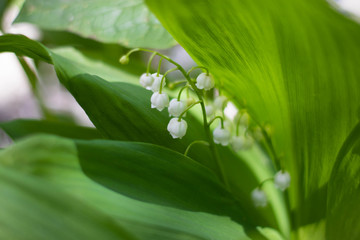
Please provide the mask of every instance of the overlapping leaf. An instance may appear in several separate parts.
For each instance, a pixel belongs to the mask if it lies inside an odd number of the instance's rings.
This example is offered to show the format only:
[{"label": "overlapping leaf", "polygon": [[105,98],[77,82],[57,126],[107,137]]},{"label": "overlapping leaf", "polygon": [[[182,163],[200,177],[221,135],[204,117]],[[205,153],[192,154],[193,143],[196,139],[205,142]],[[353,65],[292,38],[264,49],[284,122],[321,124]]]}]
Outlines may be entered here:
[{"label": "overlapping leaf", "polygon": [[15,22],[27,22],[35,24],[44,29],[53,30],[65,30],[76,33],[85,37],[93,38],[103,42],[118,43],[124,46],[133,47],[141,47],[166,48],[174,45],[175,41],[146,7],[142,0],[78,0],[71,1],[61,0],[54,0],[50,1],[44,0],[26,0],[22,9]]},{"label": "overlapping leaf", "polygon": [[198,1],[183,0],[172,2],[161,0],[146,0],[151,9],[173,36],[193,57],[198,63],[207,66],[217,79],[218,83],[223,82],[224,89],[237,105],[246,106],[253,117],[261,124],[272,124],[274,131],[272,139],[281,164],[291,172],[292,182],[289,194],[295,229],[316,222],[325,217],[326,207],[326,186],[337,154],[345,138],[356,123],[360,97],[360,69],[358,65],[360,58],[360,26],[337,13],[327,5],[326,1],[288,1],[284,0],[272,1],[230,0],[219,2],[202,0]]}]

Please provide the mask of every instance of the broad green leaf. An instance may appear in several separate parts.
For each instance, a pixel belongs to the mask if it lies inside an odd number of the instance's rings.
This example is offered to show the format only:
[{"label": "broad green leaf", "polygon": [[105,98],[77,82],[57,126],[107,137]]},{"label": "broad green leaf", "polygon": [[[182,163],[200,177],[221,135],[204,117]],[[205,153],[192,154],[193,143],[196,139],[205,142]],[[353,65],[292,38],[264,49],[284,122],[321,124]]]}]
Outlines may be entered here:
[{"label": "broad green leaf", "polygon": [[360,196],[360,123],[354,129],[343,146],[337,158],[331,177],[329,184],[329,190],[327,212],[328,221],[326,227],[326,239],[334,240],[337,239],[344,239],[355,240],[360,238],[360,218],[359,214],[360,210],[359,202]]},{"label": "broad green leaf", "polygon": [[156,235],[156,239],[163,240],[172,239],[176,240],[193,239],[226,239],[231,240],[248,239],[245,235],[241,226],[233,222],[228,218],[202,213],[195,213],[151,204],[138,201],[125,197],[94,182],[84,175],[77,157],[76,150],[71,142],[54,136],[45,136],[34,136],[19,142],[4,151],[0,155],[0,164],[10,167],[40,178],[62,189],[71,195],[115,219],[130,232],[144,240],[153,239]]},{"label": "broad green leaf", "polygon": [[171,150],[151,144],[139,143],[93,140],[95,141],[76,141],[79,159],[84,173],[96,181],[109,188],[139,200],[156,203],[162,205],[193,211],[213,213],[219,215],[227,215],[239,222],[244,222],[243,213],[237,202],[220,182],[215,174],[206,168],[191,159]]},{"label": "broad green leaf", "polygon": [[0,203],[2,207],[0,218],[0,239],[15,239],[19,240],[36,239],[71,239],[111,239],[134,240],[137,239],[132,236],[113,220],[95,209],[81,202],[57,188],[52,184],[21,174],[14,170],[0,166]]},{"label": "broad green leaf", "polygon": [[103,42],[116,43],[129,47],[138,47],[167,48],[172,46],[176,43],[155,17],[149,11],[142,0],[75,0],[71,1],[61,0],[54,0],[50,1],[44,0],[26,0],[15,22],[27,22],[35,24],[41,28],[49,30],[64,30],[76,33],[82,36],[95,39]]},{"label": "broad green leaf", "polygon": [[0,127],[14,140],[27,136],[35,134],[44,133],[52,134],[69,138],[80,139],[99,139],[103,138],[102,136],[95,128],[83,127],[72,124],[61,122],[45,120],[38,120],[22,119],[17,120],[12,120],[14,121],[0,123]]},{"label": "broad green leaf", "polygon": [[325,1],[293,1],[279,0],[275,2],[263,0],[258,1],[246,0],[242,1],[230,0],[219,2],[179,0],[175,2],[162,0],[147,0],[148,5],[165,27],[198,63],[209,68],[219,83],[223,83],[224,92],[239,106],[245,106],[253,118],[262,125],[270,123],[274,130],[271,140],[278,157],[275,162],[290,171],[292,178],[292,184],[289,190],[290,206],[292,211],[294,229],[316,222],[325,217],[326,209],[326,187],[337,153],[346,137],[356,123],[360,97],[360,69],[358,65],[360,58],[360,26],[331,9]]}]

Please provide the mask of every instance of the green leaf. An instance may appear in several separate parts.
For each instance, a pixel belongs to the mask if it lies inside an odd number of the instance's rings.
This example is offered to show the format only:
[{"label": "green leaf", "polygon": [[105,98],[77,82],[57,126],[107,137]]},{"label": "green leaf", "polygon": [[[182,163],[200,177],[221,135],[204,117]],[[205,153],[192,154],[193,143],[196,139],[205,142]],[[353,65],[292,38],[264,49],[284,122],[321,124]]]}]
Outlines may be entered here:
[{"label": "green leaf", "polygon": [[26,0],[25,3],[18,16],[15,22],[27,22],[35,24],[41,28],[49,30],[64,30],[76,33],[82,36],[110,43],[118,43],[124,46],[131,47],[167,48],[172,46],[176,43],[166,30],[161,25],[155,17],[149,11],[142,0],[79,0],[75,0],[70,2],[65,0],[53,0],[50,2],[46,0]]},{"label": "green leaf", "polygon": [[193,160],[173,151],[152,144],[95,140],[93,141],[76,141],[80,163],[85,174],[96,181],[116,191],[140,200],[192,211],[207,212],[219,215],[227,215],[239,222],[244,222],[242,211],[237,202],[219,181],[215,174]]},{"label": "green leaf", "polygon": [[0,216],[0,239],[16,239],[20,240],[25,239],[56,239],[112,239],[135,240],[134,238],[110,218],[95,209],[84,204],[50,184],[22,174],[8,168],[0,167],[0,202],[2,209]]},{"label": "green leaf", "polygon": [[74,125],[68,123],[45,120],[43,120],[18,119],[20,120],[12,120],[14,121],[0,123],[0,127],[14,140],[27,136],[40,133],[45,133],[52,134],[69,138],[80,139],[99,139],[103,138],[101,134],[94,128],[84,127]]},{"label": "green leaf", "polygon": [[202,213],[190,212],[137,201],[123,196],[94,182],[84,175],[81,169],[79,161],[77,157],[76,150],[72,142],[58,137],[46,135],[35,136],[19,141],[14,145],[0,153],[0,164],[37,177],[57,186],[76,198],[106,214],[110,215],[129,231],[140,238],[146,240],[155,238],[161,240],[174,239],[178,240],[189,239],[226,239],[231,240],[248,239],[245,234],[241,226],[232,221],[228,218]]},{"label": "green leaf", "polygon": [[32,40],[22,35],[18,35],[6,34],[1,36],[0,37],[0,52],[13,52],[18,55],[31,57],[32,58],[44,61],[48,63],[51,63],[51,59],[49,53],[45,47],[42,44]]},{"label": "green leaf", "polygon": [[327,212],[328,219],[326,227],[326,239],[334,240],[337,239],[344,239],[355,240],[360,238],[360,218],[359,214],[360,208],[359,204],[360,194],[360,123],[354,129],[343,146],[338,156],[329,184],[329,190]]},{"label": "green leaf", "polygon": [[179,0],[175,2],[162,0],[147,0],[149,7],[173,36],[199,64],[208,67],[218,81],[223,83],[224,92],[239,106],[245,106],[253,118],[261,125],[270,124],[275,129],[271,140],[278,157],[283,157],[273,160],[291,172],[292,184],[289,190],[290,207],[293,212],[293,225],[295,230],[301,226],[320,221],[326,215],[326,191],[318,191],[326,186],[335,161],[335,157],[345,139],[357,121],[360,98],[360,69],[358,65],[360,58],[360,26],[332,10],[325,1],[292,1],[280,0],[275,3],[264,0],[257,1],[247,0],[242,1],[230,0],[219,2]]}]

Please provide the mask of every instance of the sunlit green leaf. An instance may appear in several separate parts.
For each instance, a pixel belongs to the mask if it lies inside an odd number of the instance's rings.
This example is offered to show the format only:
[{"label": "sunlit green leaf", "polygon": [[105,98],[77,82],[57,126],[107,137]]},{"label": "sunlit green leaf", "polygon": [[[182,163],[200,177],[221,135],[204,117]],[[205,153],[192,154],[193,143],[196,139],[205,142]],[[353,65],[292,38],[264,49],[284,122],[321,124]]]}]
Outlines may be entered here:
[{"label": "sunlit green leaf", "polygon": [[138,47],[167,48],[172,46],[176,43],[169,34],[149,11],[142,0],[75,0],[71,1],[61,0],[54,0],[50,1],[44,0],[26,0],[24,5],[15,22],[27,22],[35,24],[44,29],[53,30],[65,30],[76,33],[82,36],[99,40],[104,42],[117,43],[130,47]]}]

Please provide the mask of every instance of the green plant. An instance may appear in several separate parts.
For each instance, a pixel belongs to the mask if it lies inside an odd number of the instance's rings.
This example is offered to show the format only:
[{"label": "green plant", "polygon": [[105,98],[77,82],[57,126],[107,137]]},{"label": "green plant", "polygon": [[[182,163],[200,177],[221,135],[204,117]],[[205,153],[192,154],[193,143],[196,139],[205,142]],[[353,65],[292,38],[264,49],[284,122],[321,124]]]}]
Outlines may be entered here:
[{"label": "green plant", "polygon": [[[142,1],[90,0],[63,1],[27,0],[16,20],[33,23],[44,29],[45,40],[41,43],[20,35],[0,35],[0,50],[17,53],[36,93],[36,76],[22,56],[52,64],[62,85],[70,92],[85,111],[96,128],[85,128],[70,123],[50,120],[57,116],[43,106],[45,120],[18,120],[0,124],[3,130],[15,140],[15,144],[0,152],[0,189],[3,212],[0,216],[0,237],[6,239],[183,239],[356,239],[360,238],[359,139],[358,111],[360,78],[360,27],[334,10],[324,1],[278,0],[274,3],[266,0],[188,1],[147,0],[146,4],[155,15],[151,14]],[[211,108],[204,105],[217,95],[211,89],[214,85],[241,110],[231,134],[235,135],[232,148],[228,146],[229,138],[222,114],[213,117]],[[188,72],[170,57],[146,48],[167,48],[176,44],[172,37],[188,52],[199,65]],[[139,61],[140,51],[151,51],[150,63],[156,57],[176,66],[160,76],[160,68],[150,76],[151,63],[145,68]],[[186,80],[163,85],[166,75],[178,69]],[[190,73],[198,67],[205,72],[195,81]],[[248,125],[247,135],[239,135],[239,125]],[[283,193],[274,187],[274,182],[285,190],[290,180],[287,171],[291,177],[290,187]],[[184,91],[189,91],[189,103],[181,102]],[[209,125],[219,118],[221,128],[214,129]],[[223,98],[215,98],[214,104],[223,108]],[[65,30],[77,33],[67,40]],[[170,103],[171,123],[168,113],[164,110]],[[171,103],[165,92],[175,98]]]}]

